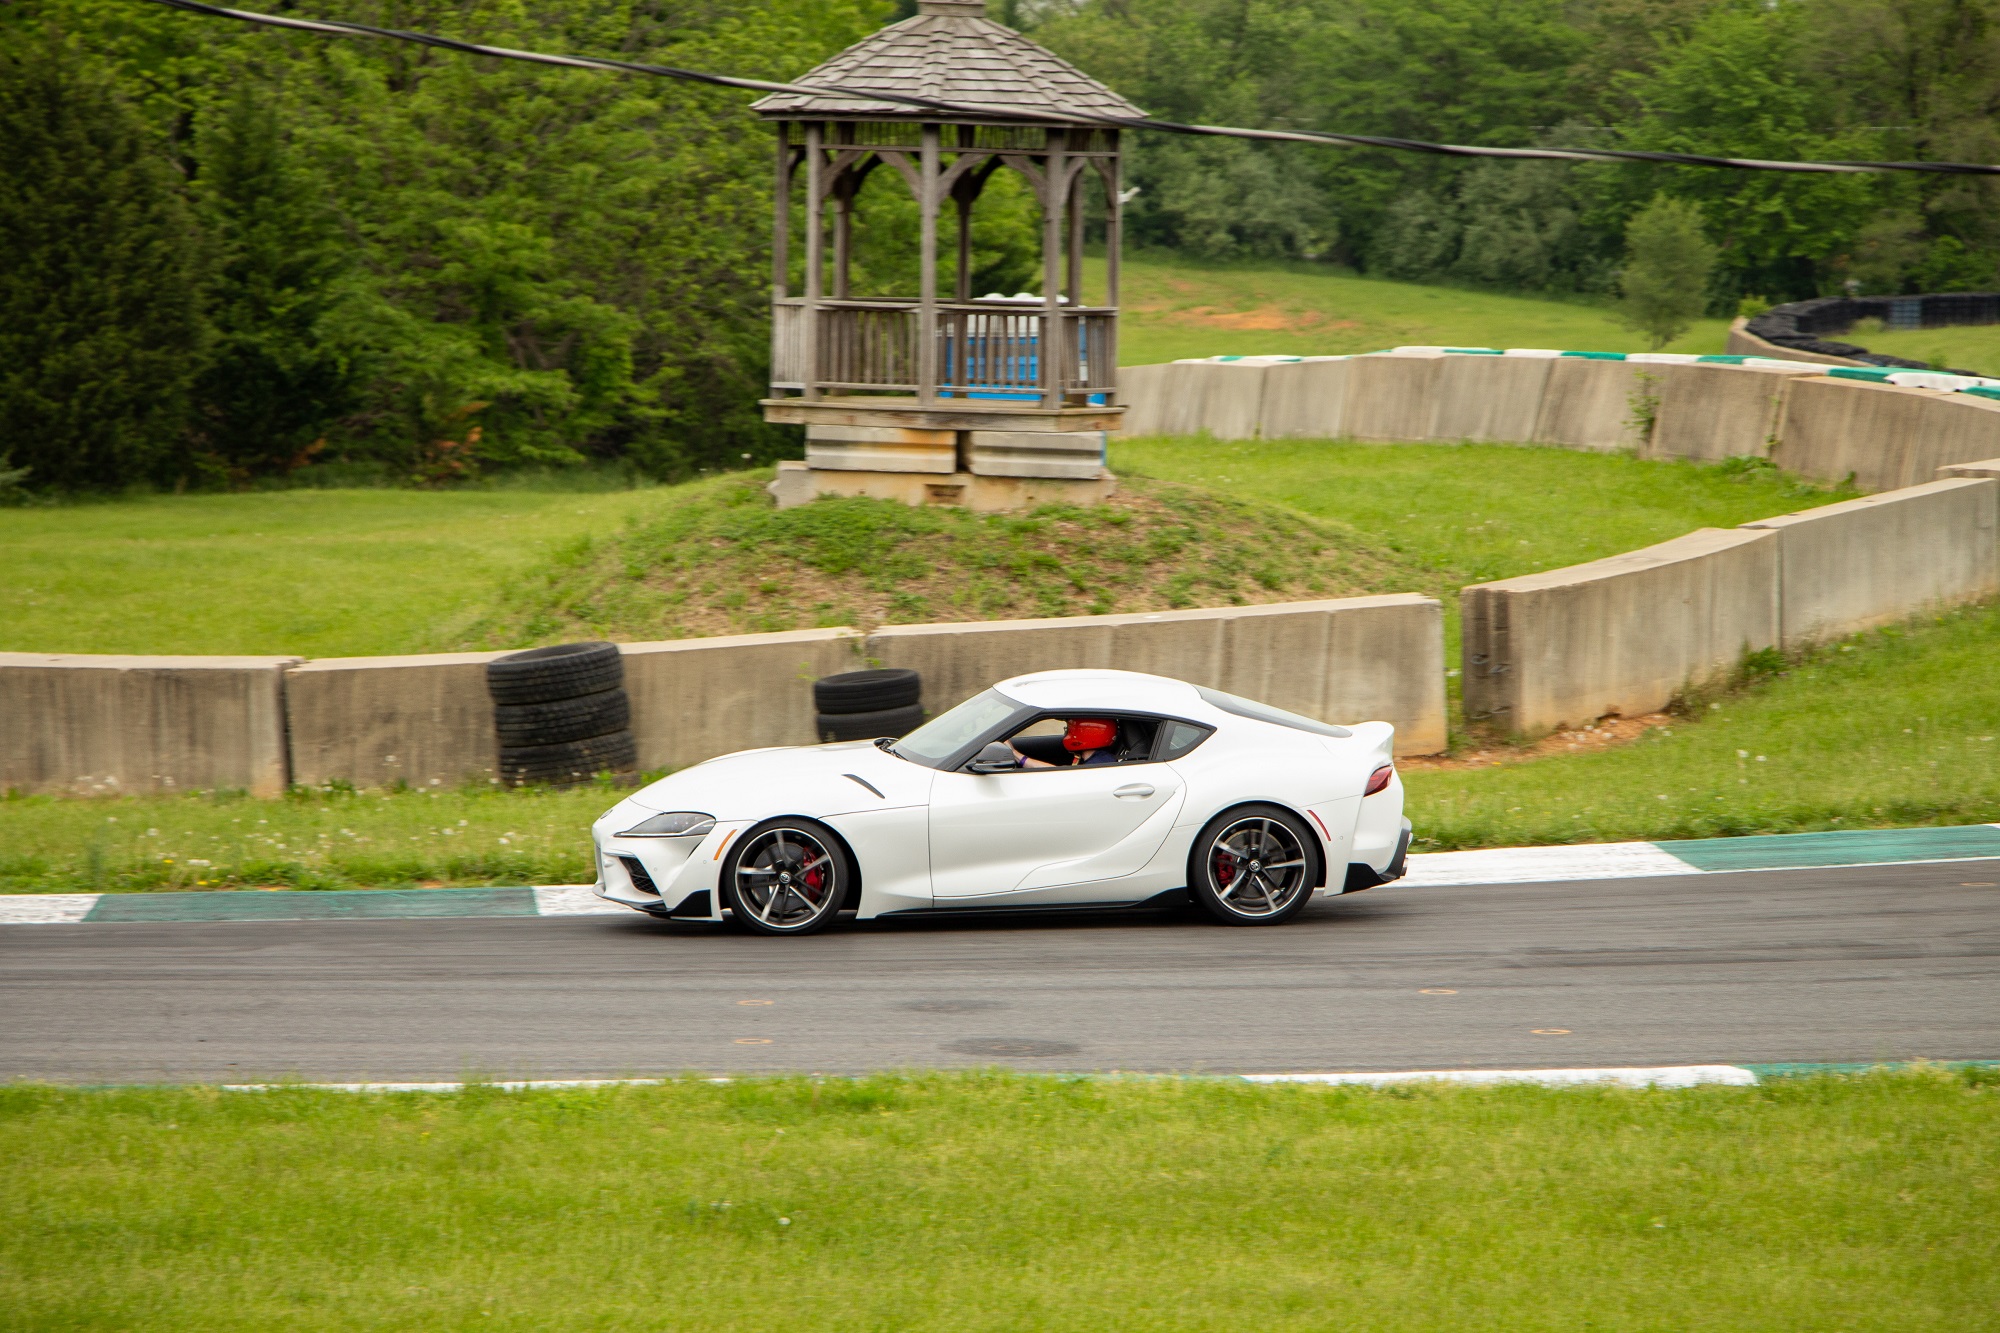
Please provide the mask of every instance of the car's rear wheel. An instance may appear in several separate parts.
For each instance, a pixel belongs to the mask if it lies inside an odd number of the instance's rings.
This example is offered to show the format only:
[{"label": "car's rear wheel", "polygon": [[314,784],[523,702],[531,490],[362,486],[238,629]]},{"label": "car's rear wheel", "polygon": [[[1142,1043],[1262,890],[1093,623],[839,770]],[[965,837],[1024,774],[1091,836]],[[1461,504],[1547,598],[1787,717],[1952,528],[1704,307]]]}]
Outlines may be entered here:
[{"label": "car's rear wheel", "polygon": [[821,931],[834,922],[852,881],[852,871],[843,847],[823,825],[805,819],[778,819],[757,825],[740,837],[722,867],[721,886],[723,901],[739,923],[754,932],[777,935],[801,935]]},{"label": "car's rear wheel", "polygon": [[1233,925],[1273,925],[1289,921],[1305,908],[1319,879],[1320,851],[1311,831],[1296,816],[1274,805],[1250,805],[1227,811],[1209,822],[1195,840],[1190,856],[1189,886],[1192,897],[1215,919]]}]

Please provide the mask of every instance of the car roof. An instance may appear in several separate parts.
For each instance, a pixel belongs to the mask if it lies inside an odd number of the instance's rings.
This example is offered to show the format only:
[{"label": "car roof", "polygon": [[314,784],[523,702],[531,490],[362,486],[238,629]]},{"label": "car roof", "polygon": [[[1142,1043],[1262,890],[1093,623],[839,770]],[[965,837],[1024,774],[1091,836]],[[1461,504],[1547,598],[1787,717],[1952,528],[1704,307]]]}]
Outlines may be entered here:
[{"label": "car roof", "polygon": [[1163,676],[1107,669],[1068,669],[1025,674],[1000,682],[994,687],[1000,693],[1034,707],[1048,709],[1100,709],[1110,712],[1162,713],[1189,717],[1205,717],[1212,711],[1205,707],[1193,685]]}]

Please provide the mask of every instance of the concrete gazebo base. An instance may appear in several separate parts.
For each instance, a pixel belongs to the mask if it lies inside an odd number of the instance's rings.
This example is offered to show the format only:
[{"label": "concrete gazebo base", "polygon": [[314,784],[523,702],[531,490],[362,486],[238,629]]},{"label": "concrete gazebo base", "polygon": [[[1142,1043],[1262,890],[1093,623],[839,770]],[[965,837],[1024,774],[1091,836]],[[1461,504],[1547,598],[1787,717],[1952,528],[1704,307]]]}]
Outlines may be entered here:
[{"label": "concrete gazebo base", "polygon": [[856,496],[893,500],[912,505],[953,505],[984,512],[1024,509],[1051,503],[1090,506],[1101,502],[1116,491],[1116,479],[1106,468],[1089,478],[1059,478],[982,475],[969,472],[927,473],[814,468],[804,461],[788,460],[778,463],[778,476],[767,488],[781,509],[803,504],[821,495]]}]

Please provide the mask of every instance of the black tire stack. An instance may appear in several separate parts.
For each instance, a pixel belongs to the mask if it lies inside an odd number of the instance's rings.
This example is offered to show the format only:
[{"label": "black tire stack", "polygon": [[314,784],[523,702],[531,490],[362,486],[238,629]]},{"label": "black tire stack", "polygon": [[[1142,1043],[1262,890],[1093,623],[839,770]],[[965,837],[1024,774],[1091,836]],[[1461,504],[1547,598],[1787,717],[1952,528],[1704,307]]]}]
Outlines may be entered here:
[{"label": "black tire stack", "polygon": [[623,686],[622,658],[614,643],[584,642],[528,650],[497,658],[486,666],[499,743],[501,781],[509,786],[536,785],[569,786],[589,781],[598,773],[630,774],[637,769],[636,744],[630,725],[630,703]]},{"label": "black tire stack", "polygon": [[821,678],[814,683],[818,735],[825,742],[860,740],[903,736],[923,723],[925,717],[921,702],[921,680],[916,670],[888,668],[848,672]]}]

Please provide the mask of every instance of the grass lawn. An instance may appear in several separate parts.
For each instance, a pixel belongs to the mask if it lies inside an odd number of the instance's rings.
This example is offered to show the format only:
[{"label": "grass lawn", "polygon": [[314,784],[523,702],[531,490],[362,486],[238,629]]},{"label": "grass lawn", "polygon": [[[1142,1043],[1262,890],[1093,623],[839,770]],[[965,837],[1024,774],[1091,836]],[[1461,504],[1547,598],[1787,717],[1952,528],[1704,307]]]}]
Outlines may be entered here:
[{"label": "grass lawn", "polygon": [[1992,1329],[2000,1306],[2000,1093],[1988,1073],[1918,1072],[1670,1091],[1261,1087],[1218,1081],[1100,1080],[973,1073],[533,1092],[393,1095],[176,1089],[79,1091],[14,1084],[0,1094],[0,1303],[8,1329],[1155,1330],[1845,1330]]},{"label": "grass lawn", "polygon": [[[1193,265],[1161,253],[1126,255],[1121,285],[1120,362],[1129,366],[1224,354],[1326,355],[1376,351],[1399,345],[1522,347],[1633,352],[1651,350],[1647,337],[1622,326],[1608,305],[1395,282],[1308,263],[1251,262],[1238,265]],[[1719,354],[1725,350],[1728,320],[1704,318],[1663,351]]]},{"label": "grass lawn", "polygon": [[1338,520],[1380,540],[1431,576],[1425,591],[1449,598],[1460,586],[1597,559],[1675,537],[1702,526],[1728,527],[1849,497],[1812,486],[1766,466],[1711,465],[1505,444],[1366,444],[1320,441],[1240,441],[1157,437],[1119,441],[1111,451],[1112,469],[1210,487],[1292,507],[1314,516]]},{"label": "grass lawn", "polygon": [[1858,331],[1830,336],[1866,347],[1870,351],[2000,377],[2000,325],[1893,331]]},{"label": "grass lawn", "polygon": [[349,656],[439,651],[491,603],[497,586],[565,542],[621,522],[656,501],[656,490],[593,493],[363,489],[157,497],[0,511],[0,651],[148,654]]}]

